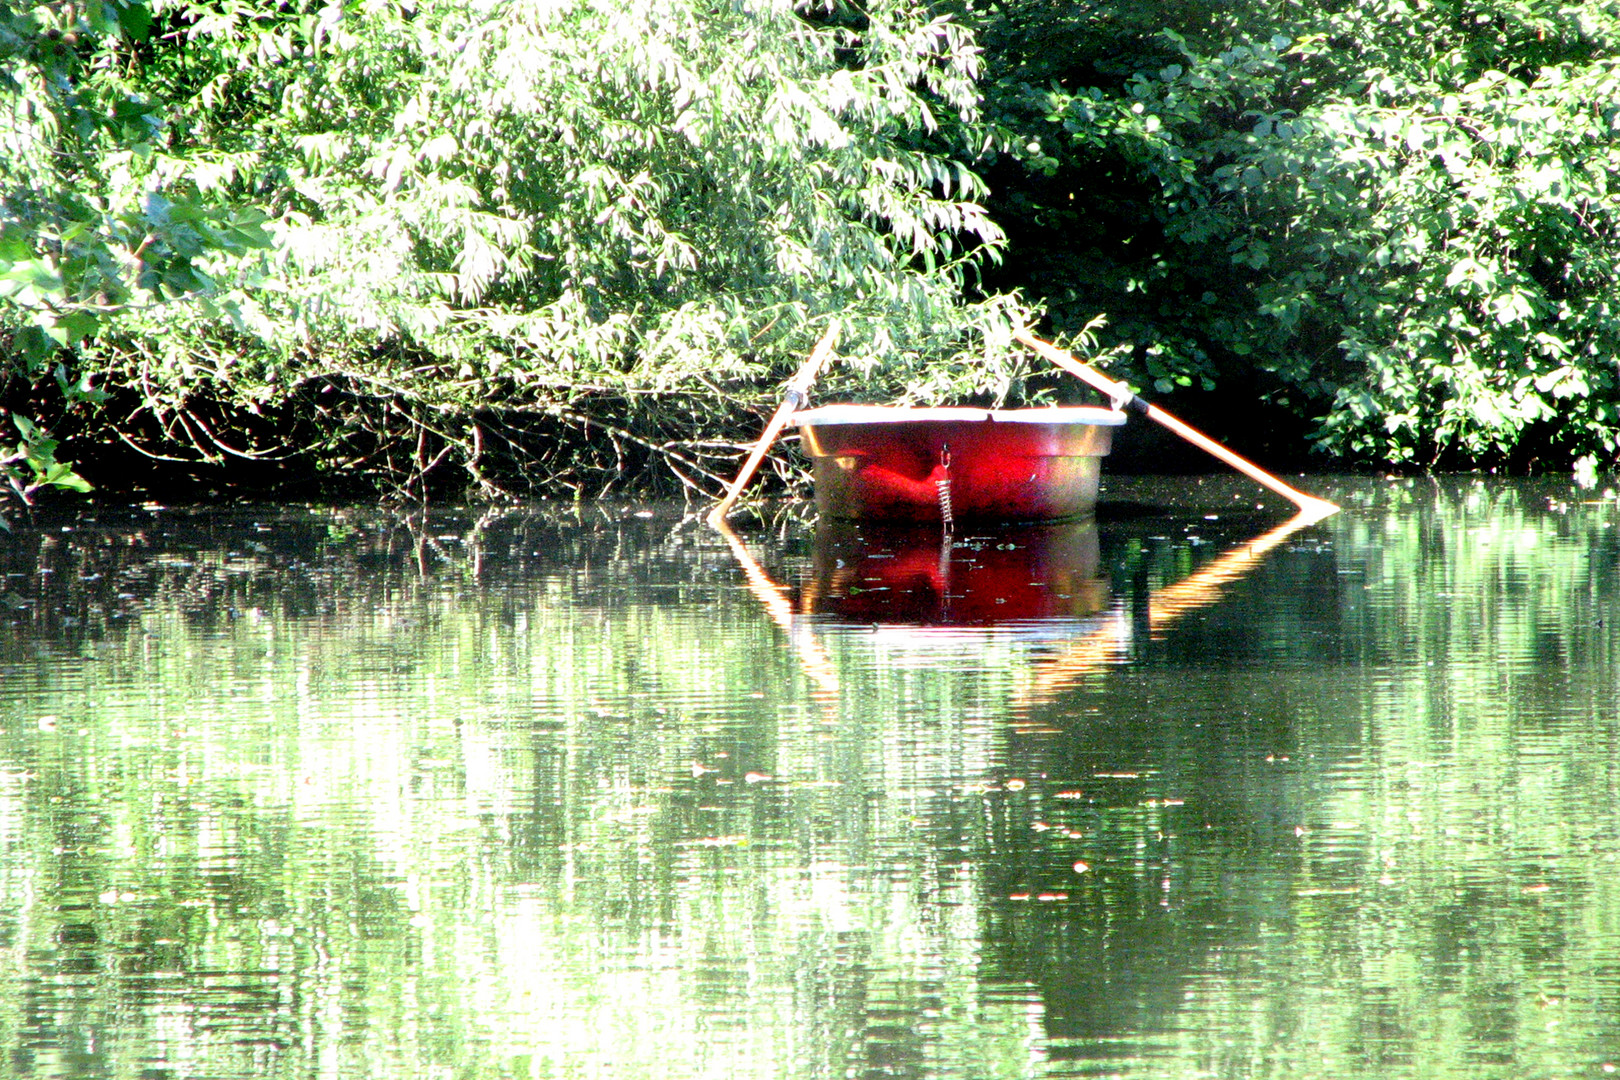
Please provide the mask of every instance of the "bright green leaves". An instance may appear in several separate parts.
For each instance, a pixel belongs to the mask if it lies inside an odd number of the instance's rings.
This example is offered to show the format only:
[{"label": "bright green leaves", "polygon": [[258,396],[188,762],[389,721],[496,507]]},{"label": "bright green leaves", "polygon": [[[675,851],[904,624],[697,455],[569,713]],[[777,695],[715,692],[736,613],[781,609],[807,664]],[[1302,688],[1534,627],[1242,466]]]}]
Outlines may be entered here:
[{"label": "bright green leaves", "polygon": [[29,258],[31,252],[23,251],[23,257],[13,260],[0,260],[0,296],[26,307],[34,307],[46,302],[47,298],[62,296],[66,290],[65,280],[51,258]]},{"label": "bright green leaves", "polygon": [[[99,337],[129,335],[133,322],[182,300],[210,302],[218,266],[269,247],[265,213],[231,207],[228,188],[235,167],[217,155],[197,162],[168,148],[171,107],[137,83],[145,54],[135,48],[150,39],[154,15],[142,0],[91,0],[83,4],[46,4],[24,13],[11,9],[0,15],[0,115],[6,123],[0,138],[0,394],[22,397],[54,375],[60,410],[99,404],[106,395],[90,386],[92,366],[83,359]],[[12,415],[23,441],[3,460],[7,485],[0,492],[23,498],[41,486],[83,490],[84,482],[54,457],[55,444],[27,417]]]},{"label": "bright green leaves", "polygon": [[[289,131],[302,153],[300,191],[315,205],[283,226],[287,341],[314,326],[336,340],[391,333],[478,370],[496,362],[507,376],[556,383],[559,375],[624,386],[649,378],[746,375],[801,347],[799,328],[815,312],[838,308],[846,318],[847,338],[910,364],[921,351],[949,351],[1002,315],[961,303],[961,289],[975,266],[1004,242],[983,206],[984,184],[967,165],[988,138],[978,126],[977,50],[968,30],[913,0],[886,0],[860,8],[766,0],[716,7],[684,0],[528,0],[487,7],[433,0],[404,15],[375,5],[346,13],[343,26],[374,73],[366,83],[339,73],[351,58],[332,56],[322,82],[336,112],[361,118],[337,134]],[[672,341],[701,363],[677,359]]]},{"label": "bright green leaves", "polygon": [[20,480],[14,475],[8,477],[23,495],[40,487],[55,486],[84,493],[92,489],[87,482],[73,472],[71,463],[58,461],[55,456],[57,442],[42,431],[30,420],[14,413],[11,418],[21,439],[7,457],[0,459],[0,467],[9,468],[20,465],[26,472],[26,477]]},{"label": "bright green leaves", "polygon": [[101,37],[117,36],[129,41],[141,41],[148,35],[153,22],[152,14],[145,0],[87,0],[82,6],[82,23],[89,32]]},{"label": "bright green leaves", "polygon": [[265,229],[266,217],[262,211],[218,206],[194,199],[170,198],[154,190],[146,195],[139,213],[127,215],[121,221],[127,236],[141,236],[129,257],[136,268],[135,287],[155,301],[181,299],[212,291],[214,284],[199,262],[212,255],[238,255],[269,247],[271,240]]},{"label": "bright green leaves", "polygon": [[[983,206],[982,154],[998,140],[979,118],[979,48],[970,30],[923,0],[882,0],[864,5],[755,0],[717,6],[690,0],[428,0],[267,6],[243,0],[151,0],[151,7],[105,0],[83,17],[81,45],[56,85],[25,61],[9,102],[29,122],[30,154],[0,160],[0,339],[11,369],[38,386],[72,349],[96,383],[137,401],[185,454],[250,456],[184,411],[196,399],[251,415],[289,403],[321,417],[316,443],[387,441],[402,423],[417,446],[426,421],[470,463],[491,417],[578,417],[604,399],[709,438],[803,351],[830,310],[844,319],[853,391],[878,395],[1008,394],[1007,326],[1029,316],[1022,300],[977,288],[1005,239]],[[361,403],[344,412],[312,397],[311,385],[347,387]],[[70,400],[92,402],[90,383],[63,378]],[[933,362],[969,350],[973,359],[941,375]],[[256,202],[269,216],[231,209]]]},{"label": "bright green leaves", "polygon": [[[85,493],[91,490],[91,485],[74,471],[72,463],[56,460],[57,442],[26,417],[14,413],[9,416],[19,441],[9,446],[0,442],[0,483],[4,483],[6,494],[16,498],[26,505],[37,490],[49,487]],[[11,528],[4,515],[0,513],[0,530]],[[6,414],[0,408],[0,418]]]},{"label": "bright green leaves", "polygon": [[[1544,69],[1528,84],[1493,72],[1444,94],[1429,86],[1419,95],[1374,106],[1346,101],[1318,113],[1329,118],[1299,168],[1359,179],[1367,198],[1335,208],[1303,206],[1294,216],[1295,236],[1365,237],[1383,274],[1345,276],[1337,286],[1339,323],[1355,320],[1354,341],[1380,341],[1377,350],[1345,349],[1363,367],[1357,382],[1374,384],[1385,421],[1334,415],[1323,427],[1328,448],[1396,460],[1415,456],[1472,459],[1504,455],[1543,425],[1570,457],[1613,438],[1612,423],[1587,403],[1587,392],[1613,383],[1604,358],[1620,346],[1620,324],[1603,312],[1615,286],[1615,203],[1607,191],[1609,170],[1620,165],[1612,136],[1588,102],[1613,98],[1617,87],[1612,63]],[[1339,405],[1349,400],[1351,382],[1336,394]],[[1570,168],[1575,159],[1601,167]]]},{"label": "bright green leaves", "polygon": [[[1612,177],[1620,174],[1620,15],[1516,0],[1488,0],[1467,12],[1390,0],[1331,6],[1313,2],[1283,9],[1226,5],[1221,24],[1117,40],[1107,53],[1076,35],[1075,50],[1101,58],[1036,92],[1024,86],[1026,114],[1041,116],[1033,193],[1056,187],[1075,210],[1049,199],[1033,208],[1032,219],[1069,239],[1043,276],[1060,320],[1072,323],[1104,310],[1116,335],[1136,344],[1137,368],[1163,388],[1207,371],[1265,381],[1323,414],[1320,445],[1335,453],[1378,460],[1459,463],[1525,452],[1574,456],[1615,446],[1620,430],[1605,400],[1615,385],[1612,357],[1620,352],[1620,219]],[[1144,5],[1168,26],[1173,7]]]}]

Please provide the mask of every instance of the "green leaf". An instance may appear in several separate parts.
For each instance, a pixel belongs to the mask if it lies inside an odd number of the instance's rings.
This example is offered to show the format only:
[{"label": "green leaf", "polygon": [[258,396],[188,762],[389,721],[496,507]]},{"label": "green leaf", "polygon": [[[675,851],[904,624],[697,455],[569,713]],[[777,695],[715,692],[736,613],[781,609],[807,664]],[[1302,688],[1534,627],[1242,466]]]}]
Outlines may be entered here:
[{"label": "green leaf", "polygon": [[47,335],[63,346],[71,346],[82,340],[95,336],[100,326],[100,319],[95,313],[82,310],[71,310],[52,318],[50,325],[43,326]]},{"label": "green leaf", "polygon": [[147,37],[153,21],[151,13],[147,6],[137,0],[124,0],[114,4],[117,22],[125,38],[131,41],[142,41]]},{"label": "green leaf", "polygon": [[0,281],[11,281],[30,288],[41,294],[60,297],[65,291],[65,281],[53,262],[43,258],[31,258],[13,262],[0,273]]},{"label": "green leaf", "polygon": [[39,481],[43,484],[84,493],[92,491],[92,485],[80,475],[73,471],[71,463],[65,462],[52,462],[41,476]]},{"label": "green leaf", "polygon": [[104,403],[110,396],[107,392],[92,385],[92,374],[87,372],[79,376],[77,380],[72,380],[65,365],[57,364],[54,373],[59,388],[70,404],[85,403],[96,405]]}]

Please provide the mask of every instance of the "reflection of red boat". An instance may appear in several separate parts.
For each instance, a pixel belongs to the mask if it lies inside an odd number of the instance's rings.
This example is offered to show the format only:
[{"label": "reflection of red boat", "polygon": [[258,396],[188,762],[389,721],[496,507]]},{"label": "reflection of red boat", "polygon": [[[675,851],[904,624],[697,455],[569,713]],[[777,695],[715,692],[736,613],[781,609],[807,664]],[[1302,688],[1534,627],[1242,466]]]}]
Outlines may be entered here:
[{"label": "reflection of red boat", "polygon": [[927,522],[945,519],[1059,520],[1090,515],[1096,501],[1101,458],[1109,452],[1113,427],[1124,423],[1124,413],[1101,408],[1081,407],[996,411],[966,408],[905,409],[882,406],[833,405],[796,413],[792,420],[800,429],[803,448],[812,457],[817,509],[825,517]]},{"label": "reflection of red boat", "polygon": [[936,530],[824,520],[817,528],[811,577],[805,584],[800,601],[801,611],[842,622],[977,626],[1037,620],[1086,618],[1107,606],[1109,599],[1107,584],[1098,577],[1100,560],[1097,528],[1092,522],[1033,525],[998,530],[997,535],[942,534]]}]

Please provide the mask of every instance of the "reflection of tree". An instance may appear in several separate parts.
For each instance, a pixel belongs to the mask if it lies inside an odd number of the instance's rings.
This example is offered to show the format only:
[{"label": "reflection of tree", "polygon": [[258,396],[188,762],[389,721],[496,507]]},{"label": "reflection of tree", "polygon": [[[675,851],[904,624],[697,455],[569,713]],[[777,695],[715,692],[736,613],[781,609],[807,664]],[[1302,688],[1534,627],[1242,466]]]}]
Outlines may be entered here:
[{"label": "reflection of tree", "polygon": [[[1474,485],[1423,493],[1417,486],[1379,494],[1385,508],[1350,513],[1333,525],[1334,601],[1323,620],[1321,581],[1308,589],[1310,552],[1287,555],[1128,663],[1088,677],[1033,711],[1043,733],[1010,752],[1025,785],[1005,832],[1013,857],[989,860],[1006,875],[987,894],[1055,888],[1078,856],[1091,861],[1066,905],[993,904],[986,937],[1000,937],[997,981],[1039,984],[1051,1034],[1077,1040],[1069,1053],[1170,1059],[1149,1070],[1179,1073],[1196,1065],[1232,1075],[1476,1075],[1485,1062],[1531,1074],[1570,1075],[1590,1066],[1613,1037],[1614,986],[1589,961],[1612,953],[1617,894],[1600,852],[1573,838],[1613,834],[1612,753],[1593,749],[1592,736],[1615,727],[1613,635],[1602,626],[1614,599],[1612,508],[1584,509],[1531,488]],[[1086,792],[1081,802],[1053,802],[1053,787]],[[1084,834],[1066,847],[1058,825]],[[1037,814],[1050,829],[1024,829]]]},{"label": "reflection of tree", "polygon": [[7,739],[5,769],[29,781],[3,798],[12,865],[0,889],[24,963],[0,976],[0,1040],[19,1075],[117,1076],[129,1073],[123,1063],[160,1045],[177,1070],[205,1075],[270,1075],[321,1023],[323,1009],[333,1001],[355,1007],[401,976],[408,916],[364,833],[327,834],[298,827],[286,814],[268,814],[224,785],[173,782],[188,754],[161,752],[155,769],[101,771],[109,759],[86,760],[77,732],[58,730],[29,750],[24,739]]},{"label": "reflection of tree", "polygon": [[[1281,912],[1301,846],[1294,830],[1311,816],[1312,786],[1293,763],[1296,744],[1332,730],[1291,692],[1258,692],[1240,680],[1195,671],[1123,669],[1036,710],[1037,734],[1018,734],[997,792],[984,861],[989,984],[1037,987],[1049,1038],[1069,1047],[1054,1054],[1139,1054],[1177,1026],[1182,997],[1215,953],[1251,948],[1269,915]],[[1333,755],[1322,754],[1311,767],[1330,770]]]},{"label": "reflection of tree", "polygon": [[[660,545],[669,523],[537,513],[479,523],[446,514],[412,520],[340,511],[266,514],[141,513],[136,521],[27,532],[0,548],[8,634],[0,634],[0,776],[13,778],[0,804],[17,857],[0,901],[30,952],[0,1007],[0,1041],[42,1063],[81,1044],[97,1048],[71,1075],[111,1075],[160,1044],[171,1061],[209,1075],[272,1075],[313,1052],[360,1058],[403,1054],[430,1070],[465,1058],[456,1035],[470,1017],[455,1008],[395,1031],[405,989],[436,1001],[463,960],[473,982],[495,970],[480,959],[476,934],[455,946],[462,899],[490,896],[493,883],[536,880],[526,868],[589,860],[569,846],[623,835],[608,822],[586,829],[621,790],[633,804],[672,773],[684,739],[660,733],[686,683],[702,678],[722,697],[737,696],[707,664],[706,641],[651,608],[622,602],[628,585],[668,598],[702,586],[701,561]],[[628,898],[649,926],[664,921],[647,903],[667,878]],[[770,686],[770,667],[737,660],[738,677]],[[510,791],[558,792],[556,804],[514,801]]]},{"label": "reflection of tree", "polygon": [[[1191,970],[1212,950],[1253,935],[1255,920],[1218,912],[1224,896],[1197,878],[1202,867],[1221,866],[1217,880],[1263,880],[1277,869],[1270,854],[1251,864],[1304,816],[1294,793],[1230,771],[1232,764],[1275,754],[1288,733],[1265,723],[1223,733],[1221,745],[1211,747],[1194,722],[1141,726],[1120,721],[1145,713],[1150,703],[1102,690],[1112,701],[1088,708],[1084,727],[1058,720],[1066,687],[1141,656],[1129,637],[1139,627],[1157,641],[1185,616],[1231,597],[1231,587],[1262,566],[1265,556],[1321,518],[1303,515],[1215,557],[1147,594],[1136,617],[1124,607],[1105,620],[1080,623],[1076,640],[1057,648],[1043,643],[1030,654],[1033,679],[1012,674],[1003,687],[1019,687],[1010,713],[970,697],[953,705],[970,715],[1002,715],[991,723],[1023,743],[998,769],[988,760],[980,765],[977,797],[964,799],[959,793],[974,787],[969,761],[942,761],[936,774],[958,779],[958,795],[927,798],[918,809],[934,847],[959,852],[977,868],[982,956],[976,979],[982,993],[998,986],[1030,988],[1040,1002],[1052,1058],[1094,1054],[1124,1030],[1165,1030],[1172,1020]],[[877,565],[863,567],[849,537],[837,532],[816,540],[837,545],[837,558],[817,556],[817,592],[897,583],[913,562],[944,565],[935,543],[912,561],[897,537],[875,536]],[[1180,800],[1152,793],[1184,785],[1186,789],[1248,792],[1238,806],[1201,805],[1202,828],[1187,829]],[[1004,585],[1021,600],[1008,609],[1025,612],[1029,567],[1010,573],[980,573],[974,581],[986,589]],[[829,646],[795,650],[812,680],[838,638]],[[775,588],[767,596],[784,610],[772,619],[792,636],[797,626]],[[881,691],[855,684],[845,694],[868,709]],[[1014,529],[1001,537],[1004,547],[1045,544]],[[965,609],[993,612],[992,597],[966,597]],[[772,584],[745,549],[739,556],[754,578]],[[1215,775],[1187,776],[1183,760],[1207,765]],[[953,711],[943,700],[924,723]],[[880,768],[888,790],[902,777]],[[983,780],[986,770],[1006,773],[1000,783]],[[975,655],[980,669],[992,660],[986,650]],[[877,601],[862,608],[868,619],[882,607]],[[903,594],[903,613],[912,612],[911,593]],[[1064,596],[1073,595],[1079,582],[1064,582]],[[973,739],[945,743],[967,750]],[[1234,733],[1253,745],[1233,747]],[[987,643],[996,631],[980,628]]]},{"label": "reflection of tree", "polygon": [[[1202,517],[1105,529],[1100,552],[1131,639],[1110,663],[1032,695],[1064,646],[992,626],[926,643],[852,626],[811,626],[839,693],[826,694],[713,534],[627,514],[515,513],[480,525],[452,513],[412,521],[337,511],[203,518],[177,514],[18,534],[0,549],[6,603],[0,614],[0,942],[16,950],[0,977],[0,1053],[32,1055],[36,1072],[124,1075],[160,1053],[177,1075],[311,1075],[319,1061],[355,1075],[555,1076],[571,1061],[623,1076],[1033,1075],[1082,1069],[1167,1075],[1469,1075],[1484,1052],[1530,1076],[1590,1073],[1613,1032],[1617,822],[1613,507],[1549,506],[1536,489],[1395,489],[1269,551],[1211,601],[1164,623],[1152,603],[1238,550]],[[805,544],[762,540],[754,558],[790,578],[810,565]]]}]

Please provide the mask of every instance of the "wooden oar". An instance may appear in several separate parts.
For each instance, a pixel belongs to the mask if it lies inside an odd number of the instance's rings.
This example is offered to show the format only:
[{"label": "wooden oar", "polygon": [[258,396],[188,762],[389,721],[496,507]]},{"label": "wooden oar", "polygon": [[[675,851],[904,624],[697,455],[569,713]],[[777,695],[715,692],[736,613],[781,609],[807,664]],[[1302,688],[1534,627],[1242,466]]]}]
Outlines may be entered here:
[{"label": "wooden oar", "polygon": [[1014,338],[1060,367],[1108,395],[1116,408],[1131,407],[1261,484],[1294,502],[1303,515],[1309,515],[1312,521],[1318,521],[1338,511],[1339,506],[1299,491],[1154,405],[1134,394],[1126,384],[1112,380],[1048,343],[1036,338],[1025,329],[1014,330]]},{"label": "wooden oar", "polygon": [[712,526],[719,527],[756,471],[770,447],[793,412],[805,403],[808,391],[835,345],[840,331],[840,323],[834,319],[808,358],[789,383],[784,399],[751,451],[744,465],[722,498],[707,516],[706,520]]}]

